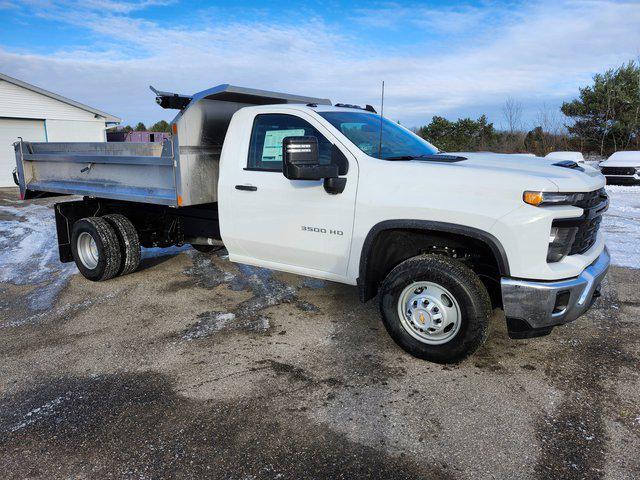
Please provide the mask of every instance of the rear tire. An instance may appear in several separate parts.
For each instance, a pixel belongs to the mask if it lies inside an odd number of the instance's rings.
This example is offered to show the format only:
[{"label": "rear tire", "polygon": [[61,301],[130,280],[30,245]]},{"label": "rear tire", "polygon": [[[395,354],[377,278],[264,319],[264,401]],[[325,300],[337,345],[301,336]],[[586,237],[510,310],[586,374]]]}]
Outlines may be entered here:
[{"label": "rear tire", "polygon": [[106,220],[98,217],[87,217],[75,222],[72,229],[71,242],[72,254],[78,269],[84,277],[92,281],[102,281],[110,279],[117,275],[121,265],[121,258],[120,245],[116,233]]},{"label": "rear tire", "polygon": [[392,339],[402,348],[415,357],[439,363],[450,363],[459,361],[477,350],[485,341],[491,309],[490,297],[480,278],[469,268],[458,260],[439,255],[422,255],[408,259],[396,266],[386,277],[380,289],[379,300],[383,322]]},{"label": "rear tire", "polygon": [[121,256],[121,264],[117,275],[125,275],[134,272],[139,266],[141,258],[141,250],[139,238],[137,231],[131,221],[123,215],[119,214],[110,214],[102,217],[112,226],[119,240]]}]

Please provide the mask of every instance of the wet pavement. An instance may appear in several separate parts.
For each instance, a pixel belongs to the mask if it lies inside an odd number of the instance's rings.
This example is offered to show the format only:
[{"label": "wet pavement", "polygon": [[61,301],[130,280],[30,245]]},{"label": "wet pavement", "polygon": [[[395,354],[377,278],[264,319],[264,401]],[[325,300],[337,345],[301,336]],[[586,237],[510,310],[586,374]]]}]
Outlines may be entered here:
[{"label": "wet pavement", "polygon": [[515,478],[640,479],[640,269],[613,267],[602,298],[587,315],[543,338],[524,341],[509,340],[501,311],[494,312],[488,341],[475,355],[457,365],[443,366],[416,360],[395,346],[382,327],[375,302],[358,303],[356,288],[230,263],[222,253],[206,255],[187,248],[145,250],[140,271],[103,283],[91,283],[79,275],[73,265],[58,263],[51,199],[17,203],[15,189],[0,189],[0,463],[3,478],[200,478],[257,479],[341,478],[442,479]]}]

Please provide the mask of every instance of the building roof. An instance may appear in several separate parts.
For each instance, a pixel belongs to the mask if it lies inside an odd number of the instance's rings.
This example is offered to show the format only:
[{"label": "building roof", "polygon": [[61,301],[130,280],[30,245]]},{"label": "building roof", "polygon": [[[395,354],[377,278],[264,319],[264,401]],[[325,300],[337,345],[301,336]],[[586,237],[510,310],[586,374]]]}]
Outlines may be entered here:
[{"label": "building roof", "polygon": [[56,100],[105,118],[105,123],[121,123],[121,118],[115,116],[94,108],[81,103],[30,84],[4,74],[0,72],[0,80],[2,80],[26,89],[51,98]]}]

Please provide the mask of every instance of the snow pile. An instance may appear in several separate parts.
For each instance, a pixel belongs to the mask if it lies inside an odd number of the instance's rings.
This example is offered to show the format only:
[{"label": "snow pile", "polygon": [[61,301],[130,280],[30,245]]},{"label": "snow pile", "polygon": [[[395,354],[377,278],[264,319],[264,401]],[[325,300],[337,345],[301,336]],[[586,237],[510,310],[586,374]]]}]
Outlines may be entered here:
[{"label": "snow pile", "polygon": [[236,331],[240,330],[250,332],[256,332],[260,333],[265,332],[270,328],[270,324],[269,319],[263,316],[245,317],[238,317],[235,313],[206,312],[199,314],[197,322],[191,325],[182,333],[181,338],[188,341],[198,340],[206,338],[220,331]]},{"label": "snow pile", "polygon": [[236,320],[236,315],[232,313],[207,312],[198,316],[199,320],[185,331],[182,338],[188,341],[190,341],[207,337],[214,333],[224,329]]},{"label": "snow pile", "polygon": [[30,295],[28,301],[29,307],[35,310],[44,310],[49,308],[58,294],[66,285],[71,275],[76,272],[74,264],[62,264],[59,260],[54,213],[51,207],[32,204],[23,204],[19,208],[0,204],[0,281],[20,285],[35,285],[34,294]]},{"label": "snow pile", "polygon": [[606,189],[610,197],[610,206],[603,219],[602,228],[605,234],[605,240],[610,252],[613,264],[625,267],[640,268],[640,186],[618,186],[608,185]]}]

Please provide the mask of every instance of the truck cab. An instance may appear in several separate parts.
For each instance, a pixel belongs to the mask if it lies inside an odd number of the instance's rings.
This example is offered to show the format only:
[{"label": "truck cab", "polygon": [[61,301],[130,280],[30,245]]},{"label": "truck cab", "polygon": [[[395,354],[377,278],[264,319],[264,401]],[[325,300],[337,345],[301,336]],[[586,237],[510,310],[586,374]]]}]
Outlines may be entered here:
[{"label": "truck cab", "polygon": [[[166,205],[149,205],[143,192],[129,200],[121,192],[102,187],[110,168],[123,168],[123,157],[111,162],[106,154],[104,170],[92,185],[59,192],[87,194],[81,205],[71,201],[56,210],[62,261],[74,260],[87,278],[105,280],[104,272],[93,278],[81,254],[92,249],[89,237],[95,238],[95,268],[114,252],[103,245],[117,242],[122,264],[128,255],[122,244],[147,246],[191,243],[201,249],[218,244],[227,248],[231,261],[355,285],[363,302],[377,297],[383,322],[392,338],[411,355],[437,362],[455,362],[476,350],[485,339],[491,309],[503,308],[510,336],[517,339],[543,335],[583,314],[597,297],[610,260],[599,225],[608,204],[603,175],[589,166],[556,159],[468,152],[445,153],[402,126],[377,114],[372,107],[334,104],[326,100],[221,86],[187,98],[159,94],[159,104],[181,109],[172,124],[173,136],[160,155],[173,159],[161,162],[175,178],[159,176]],[[31,172],[38,191],[54,191],[60,180],[46,182],[37,175],[39,156],[24,155],[25,146],[19,146],[18,171]],[[29,191],[29,183],[22,172],[23,191]],[[114,266],[105,277],[115,276],[120,266]],[[111,228],[116,235],[102,235]]]},{"label": "truck cab", "polygon": [[[232,118],[221,159],[219,212],[222,238],[233,261],[358,285],[363,301],[375,297],[388,274],[401,263],[423,255],[437,255],[466,265],[478,276],[493,305],[504,308],[512,337],[520,338],[548,334],[553,326],[573,320],[589,307],[610,262],[598,224],[608,205],[603,176],[588,166],[548,159],[479,153],[444,154],[409,130],[364,109],[311,104],[249,107],[238,111]],[[314,137],[318,144],[316,161],[323,166],[339,159],[344,188],[340,193],[327,191],[324,179],[290,179],[283,175],[283,138]]]}]

